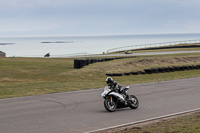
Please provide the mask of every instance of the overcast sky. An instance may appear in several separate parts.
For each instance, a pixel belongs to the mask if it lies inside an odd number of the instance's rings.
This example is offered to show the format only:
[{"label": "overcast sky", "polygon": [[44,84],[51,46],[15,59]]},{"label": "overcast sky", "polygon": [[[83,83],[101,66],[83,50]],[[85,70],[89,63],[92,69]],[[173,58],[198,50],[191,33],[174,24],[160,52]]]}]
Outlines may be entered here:
[{"label": "overcast sky", "polygon": [[66,35],[109,34],[146,34],[169,33],[200,33],[200,0],[0,0],[0,36],[27,35]]}]

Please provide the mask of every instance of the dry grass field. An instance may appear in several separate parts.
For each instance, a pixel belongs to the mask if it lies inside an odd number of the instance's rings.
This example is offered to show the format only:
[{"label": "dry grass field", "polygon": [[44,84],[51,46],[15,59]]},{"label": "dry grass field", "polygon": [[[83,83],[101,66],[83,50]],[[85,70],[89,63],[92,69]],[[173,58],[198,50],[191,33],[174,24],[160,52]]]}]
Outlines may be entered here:
[{"label": "dry grass field", "polygon": [[[162,66],[189,65],[194,64],[200,64],[200,54],[196,53],[191,54],[164,55],[160,56],[138,56],[134,58],[120,59],[104,62],[100,62],[89,65],[81,69],[73,69],[73,59],[55,58],[0,58],[0,98],[18,97],[23,96],[36,95],[54,93],[88,89],[99,88],[103,88],[105,85],[106,73],[119,72],[124,72],[135,71]],[[136,84],[140,83],[153,82],[193,77],[199,77],[200,75],[199,70],[189,70],[191,71],[186,71],[163,73],[156,74],[136,75],[123,76],[117,77],[112,77],[116,80],[122,85]]]}]

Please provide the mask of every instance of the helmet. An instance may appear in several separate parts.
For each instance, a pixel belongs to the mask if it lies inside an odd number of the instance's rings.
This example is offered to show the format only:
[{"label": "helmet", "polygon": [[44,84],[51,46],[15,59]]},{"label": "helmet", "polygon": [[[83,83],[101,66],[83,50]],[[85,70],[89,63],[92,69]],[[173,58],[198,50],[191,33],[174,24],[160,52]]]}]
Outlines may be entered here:
[{"label": "helmet", "polygon": [[110,84],[114,82],[114,81],[111,77],[107,77],[106,81],[107,85],[112,85]]}]

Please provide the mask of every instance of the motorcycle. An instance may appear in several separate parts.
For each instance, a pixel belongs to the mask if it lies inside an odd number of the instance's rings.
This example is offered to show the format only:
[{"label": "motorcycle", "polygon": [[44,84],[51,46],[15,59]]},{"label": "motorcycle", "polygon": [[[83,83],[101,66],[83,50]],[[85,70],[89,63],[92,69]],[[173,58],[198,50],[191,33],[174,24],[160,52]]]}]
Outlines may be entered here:
[{"label": "motorcycle", "polygon": [[125,95],[126,93],[128,96],[128,92],[127,94],[129,88],[129,86],[128,86],[124,88],[121,87],[120,92],[121,92],[123,93],[119,93],[114,90],[111,90],[108,85],[104,88],[104,92],[100,95],[104,98],[104,106],[106,110],[110,112],[114,112],[116,109],[130,107],[132,109],[137,109],[139,105],[139,102],[135,95],[129,95],[129,96],[128,100],[126,95]]}]

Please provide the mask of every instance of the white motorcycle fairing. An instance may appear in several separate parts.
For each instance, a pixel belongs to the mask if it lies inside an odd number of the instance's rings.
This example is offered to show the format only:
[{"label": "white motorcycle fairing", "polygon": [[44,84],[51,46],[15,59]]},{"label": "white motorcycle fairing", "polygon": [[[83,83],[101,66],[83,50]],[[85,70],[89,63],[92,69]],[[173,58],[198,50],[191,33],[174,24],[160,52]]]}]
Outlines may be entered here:
[{"label": "white motorcycle fairing", "polygon": [[124,97],[120,94],[115,92],[112,92],[108,95],[111,95],[121,98],[119,99],[125,101]]},{"label": "white motorcycle fairing", "polygon": [[[124,97],[120,94],[115,92],[112,92],[108,95],[111,95],[117,97],[121,100],[125,101]],[[100,95],[103,97],[105,97],[111,90],[111,88],[110,90],[108,86],[107,85],[104,89],[104,92]]]}]

